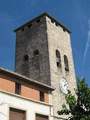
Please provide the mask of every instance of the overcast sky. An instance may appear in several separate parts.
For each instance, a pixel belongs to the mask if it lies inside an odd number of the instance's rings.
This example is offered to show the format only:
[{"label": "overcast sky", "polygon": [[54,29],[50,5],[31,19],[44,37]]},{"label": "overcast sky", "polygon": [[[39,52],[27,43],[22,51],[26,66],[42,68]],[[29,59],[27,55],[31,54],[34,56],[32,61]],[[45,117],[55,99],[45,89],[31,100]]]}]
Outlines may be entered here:
[{"label": "overcast sky", "polygon": [[48,12],[49,14],[53,16],[59,21],[61,21],[72,31],[71,38],[73,53],[74,60],[75,64],[76,75],[81,77],[85,77],[86,79],[86,81],[89,85],[90,87],[90,0],[0,0],[0,67],[3,67],[12,70],[14,70],[15,56],[15,34],[13,31],[13,30],[27,21],[44,12]]}]

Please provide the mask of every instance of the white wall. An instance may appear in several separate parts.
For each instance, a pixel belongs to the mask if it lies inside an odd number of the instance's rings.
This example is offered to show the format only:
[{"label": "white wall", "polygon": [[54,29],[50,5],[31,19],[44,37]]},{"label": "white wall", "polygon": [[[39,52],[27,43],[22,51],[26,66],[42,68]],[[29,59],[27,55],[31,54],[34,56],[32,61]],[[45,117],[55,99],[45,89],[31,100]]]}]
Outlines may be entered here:
[{"label": "white wall", "polygon": [[0,91],[0,120],[9,120],[9,109],[10,107],[23,110],[26,111],[26,120],[35,120],[35,113],[39,113],[40,114],[49,116],[49,120],[53,120],[54,119],[50,116],[51,114],[51,109],[50,111],[51,106],[49,105],[42,104],[37,102],[35,102],[25,99],[21,97],[19,97],[15,95],[13,95]]}]

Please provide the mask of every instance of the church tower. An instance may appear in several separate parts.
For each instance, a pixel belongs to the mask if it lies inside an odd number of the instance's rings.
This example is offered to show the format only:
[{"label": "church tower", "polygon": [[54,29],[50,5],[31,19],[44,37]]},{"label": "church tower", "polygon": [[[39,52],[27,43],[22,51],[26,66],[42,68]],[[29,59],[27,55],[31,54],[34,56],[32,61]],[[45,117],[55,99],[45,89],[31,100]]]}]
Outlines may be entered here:
[{"label": "church tower", "polygon": [[71,44],[70,35],[70,31],[61,23],[60,23],[52,17],[50,16],[46,13],[43,14],[30,21],[15,30],[16,34],[16,72],[17,72],[28,77],[43,83],[49,85],[53,86],[55,89],[52,94],[52,100],[54,115],[57,119],[57,111],[60,110],[60,109],[62,105],[65,101],[65,94],[67,94],[68,90],[68,89],[72,91],[73,94],[74,92],[74,88],[76,88],[76,83],[74,67],[73,59],[72,54]]}]

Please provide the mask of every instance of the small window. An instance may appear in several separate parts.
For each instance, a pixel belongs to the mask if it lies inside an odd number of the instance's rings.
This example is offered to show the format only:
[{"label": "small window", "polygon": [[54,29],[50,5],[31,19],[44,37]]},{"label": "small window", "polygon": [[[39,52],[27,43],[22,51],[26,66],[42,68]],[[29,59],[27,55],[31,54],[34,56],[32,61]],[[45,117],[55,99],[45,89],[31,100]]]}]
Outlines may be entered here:
[{"label": "small window", "polygon": [[31,24],[29,24],[28,27],[29,28],[33,25]]},{"label": "small window", "polygon": [[39,54],[39,50],[36,50],[33,52],[34,56],[38,56]]},{"label": "small window", "polygon": [[66,30],[64,27],[63,29],[64,33]]},{"label": "small window", "polygon": [[65,67],[65,71],[69,72],[69,70],[68,59],[66,55],[64,55],[64,61]]},{"label": "small window", "polygon": [[44,92],[40,91],[40,101],[43,101],[44,103]]},{"label": "small window", "polygon": [[37,49],[33,51],[33,63],[35,70],[38,70],[39,72],[40,68],[40,60],[39,49],[38,51]]},{"label": "small window", "polygon": [[49,120],[49,116],[47,116],[39,114],[36,113],[36,120]]},{"label": "small window", "polygon": [[57,67],[61,67],[61,58],[60,53],[57,49],[56,52],[56,61]]},{"label": "small window", "polygon": [[39,23],[40,21],[40,19],[39,19],[35,22]]},{"label": "small window", "polygon": [[21,84],[16,82],[15,85],[15,92],[16,94],[20,94],[21,92]]},{"label": "small window", "polygon": [[59,26],[57,22],[55,23],[57,27],[58,26]]},{"label": "small window", "polygon": [[24,55],[24,61],[28,61],[29,60],[29,56],[28,55]]},{"label": "small window", "polygon": [[24,31],[24,28],[20,29],[23,31]]},{"label": "small window", "polygon": [[52,18],[51,21],[53,24],[55,22]]},{"label": "small window", "polygon": [[[26,111],[25,111],[18,109],[14,108],[10,108],[9,111],[9,120],[26,120]],[[1,120],[1,119],[0,118],[0,120]]]}]

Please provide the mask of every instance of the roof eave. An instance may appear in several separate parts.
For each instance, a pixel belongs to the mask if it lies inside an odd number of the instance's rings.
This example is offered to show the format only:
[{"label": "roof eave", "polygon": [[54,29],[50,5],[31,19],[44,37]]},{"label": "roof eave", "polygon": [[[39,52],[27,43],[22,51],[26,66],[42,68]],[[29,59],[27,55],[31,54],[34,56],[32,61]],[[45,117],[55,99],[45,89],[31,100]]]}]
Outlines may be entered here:
[{"label": "roof eave", "polygon": [[58,21],[53,17],[47,13],[45,13],[47,12],[43,13],[40,15],[29,21],[19,27],[14,30],[14,32],[16,32],[21,29],[25,26],[32,23],[34,21],[38,19],[43,16],[47,16],[51,19],[53,20],[58,24],[69,33],[71,33],[71,32],[63,23]]},{"label": "roof eave", "polygon": [[15,72],[13,72],[3,68],[0,68],[0,72],[5,73],[9,75],[11,75],[17,79],[19,78],[20,79],[24,81],[29,83],[30,85],[30,83],[35,84],[41,87],[48,88],[46,89],[51,91],[55,90],[53,87],[45,84],[32,79],[22,75]]}]

